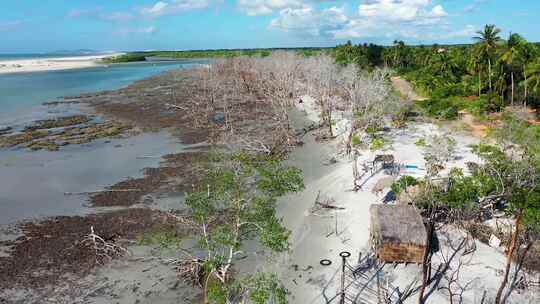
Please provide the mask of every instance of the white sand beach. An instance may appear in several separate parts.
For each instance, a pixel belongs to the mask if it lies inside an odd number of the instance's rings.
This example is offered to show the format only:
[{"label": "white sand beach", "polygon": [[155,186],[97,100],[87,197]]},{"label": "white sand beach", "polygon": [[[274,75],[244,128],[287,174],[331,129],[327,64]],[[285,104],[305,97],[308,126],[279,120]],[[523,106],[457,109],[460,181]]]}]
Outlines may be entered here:
[{"label": "white sand beach", "polygon": [[[355,266],[360,254],[366,255],[369,251],[368,246],[370,234],[370,205],[381,204],[382,199],[388,188],[379,197],[370,190],[377,181],[385,176],[383,172],[376,174],[357,192],[352,191],[353,185],[352,161],[347,157],[341,157],[336,153],[339,139],[325,143],[316,143],[311,134],[305,137],[305,145],[292,153],[289,161],[303,170],[306,177],[306,189],[302,192],[285,198],[280,207],[286,226],[292,230],[291,241],[293,245],[291,252],[280,257],[277,262],[267,267],[271,270],[281,273],[282,279],[291,293],[291,303],[327,303],[339,291],[341,268],[340,252],[347,251],[351,253],[349,263]],[[484,291],[489,298],[493,297],[502,278],[501,272],[505,264],[505,256],[500,248],[493,248],[474,240],[477,250],[471,256],[471,261],[464,267],[460,283],[473,282],[463,294],[463,303],[479,303]],[[385,153],[393,154],[399,163],[416,165],[420,168],[424,167],[423,151],[414,143],[419,139],[431,135],[445,132],[440,127],[425,123],[413,123],[404,130],[391,130],[392,146]],[[415,280],[421,279],[421,266],[412,264],[395,266],[388,265],[383,269],[390,284],[404,290]],[[466,168],[465,163],[470,161],[479,162],[478,158],[473,154],[469,146],[479,140],[467,134],[451,134],[458,144],[458,158],[449,164],[446,170],[455,167]],[[322,210],[311,212],[318,193],[343,210]],[[448,296],[434,284],[428,290],[430,297],[427,303],[448,303]],[[539,295],[514,292],[507,303],[536,303]],[[433,257],[434,265],[440,263],[441,256],[448,251],[448,243],[444,237],[444,232],[440,231],[441,250]],[[312,119],[319,116],[312,111],[316,109],[309,103],[309,98],[303,98],[304,102],[301,109]],[[370,161],[378,153],[367,150],[362,152],[358,162]],[[404,302],[408,303],[418,303],[418,296],[417,292]],[[333,262],[330,266],[320,266],[323,258]],[[421,169],[407,174],[418,176],[425,175]],[[328,163],[331,158],[336,159],[337,163]],[[455,242],[458,237],[447,238]],[[330,303],[339,303],[339,299],[335,299]],[[417,280],[414,287],[421,285]],[[459,234],[453,230],[448,233]]]},{"label": "white sand beach", "polygon": [[94,67],[99,66],[105,66],[107,65],[99,62],[103,58],[121,55],[122,53],[116,53],[114,54],[109,54],[86,56],[74,56],[70,57],[48,58],[24,59],[19,59],[0,61],[0,74],[35,72],[46,71],[63,70]]}]

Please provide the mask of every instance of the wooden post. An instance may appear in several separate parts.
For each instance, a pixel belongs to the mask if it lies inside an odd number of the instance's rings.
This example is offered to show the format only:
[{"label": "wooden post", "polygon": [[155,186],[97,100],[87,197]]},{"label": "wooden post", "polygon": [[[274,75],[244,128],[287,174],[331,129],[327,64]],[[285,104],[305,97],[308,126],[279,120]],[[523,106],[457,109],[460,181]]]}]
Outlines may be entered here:
[{"label": "wooden post", "polygon": [[377,303],[379,304],[381,303],[380,294],[380,273],[378,270],[377,275]]},{"label": "wooden post", "polygon": [[343,254],[342,256],[342,266],[341,285],[341,295],[340,304],[345,304],[345,272],[346,262],[346,258]]}]

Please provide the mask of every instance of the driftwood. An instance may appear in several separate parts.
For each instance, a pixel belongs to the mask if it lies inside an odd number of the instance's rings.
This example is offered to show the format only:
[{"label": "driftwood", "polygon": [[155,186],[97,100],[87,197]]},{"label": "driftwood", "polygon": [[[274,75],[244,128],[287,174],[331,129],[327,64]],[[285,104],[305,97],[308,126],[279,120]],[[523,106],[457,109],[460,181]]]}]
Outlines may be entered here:
[{"label": "driftwood", "polygon": [[336,211],[341,210],[345,210],[346,208],[334,205],[335,201],[331,198],[324,199],[321,199],[321,192],[319,191],[315,200],[314,205],[310,210],[310,215],[319,216],[325,216],[317,214],[318,211],[325,210],[332,210]]},{"label": "driftwood", "polygon": [[109,261],[116,257],[125,255],[130,253],[126,248],[117,245],[113,243],[107,241],[100,236],[95,233],[93,225],[90,228],[90,234],[85,236],[81,243],[88,246],[93,250],[95,254],[96,264],[101,264],[106,261]]},{"label": "driftwood", "polygon": [[324,209],[342,210],[346,210],[345,209],[344,207],[340,207],[330,204],[330,202],[334,202],[334,200],[332,199],[328,199],[324,202],[321,202],[320,200],[320,196],[321,192],[319,191],[317,196],[315,200],[315,205],[318,206],[319,206]]},{"label": "driftwood", "polygon": [[347,208],[341,207],[340,207],[324,203],[318,202],[316,202],[314,203],[322,208],[327,209],[344,210]]}]

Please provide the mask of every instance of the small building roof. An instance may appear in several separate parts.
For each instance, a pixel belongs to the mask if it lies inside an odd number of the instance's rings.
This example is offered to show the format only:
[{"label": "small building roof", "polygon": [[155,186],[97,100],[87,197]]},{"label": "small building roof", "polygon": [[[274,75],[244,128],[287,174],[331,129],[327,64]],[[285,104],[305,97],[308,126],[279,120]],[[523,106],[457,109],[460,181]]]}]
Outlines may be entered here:
[{"label": "small building roof", "polygon": [[427,237],[427,233],[421,216],[414,206],[404,205],[373,205],[370,207],[372,234],[379,242],[385,243],[408,244],[422,246],[426,246]]}]

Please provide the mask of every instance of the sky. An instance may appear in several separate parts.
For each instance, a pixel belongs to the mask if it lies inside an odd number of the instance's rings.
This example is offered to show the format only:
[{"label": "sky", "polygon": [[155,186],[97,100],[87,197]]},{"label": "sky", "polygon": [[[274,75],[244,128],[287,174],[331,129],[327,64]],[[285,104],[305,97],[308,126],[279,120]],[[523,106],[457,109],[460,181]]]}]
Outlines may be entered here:
[{"label": "sky", "polygon": [[48,52],[62,50],[90,49],[104,51],[161,50],[179,50],[202,49],[331,46],[350,40],[354,43],[369,43],[388,44],[397,39],[413,44],[452,43],[469,43],[474,33],[486,24],[495,24],[503,30],[503,37],[511,32],[520,34],[530,41],[540,41],[540,0],[301,0],[32,0],[3,0],[0,9],[0,53]]}]

